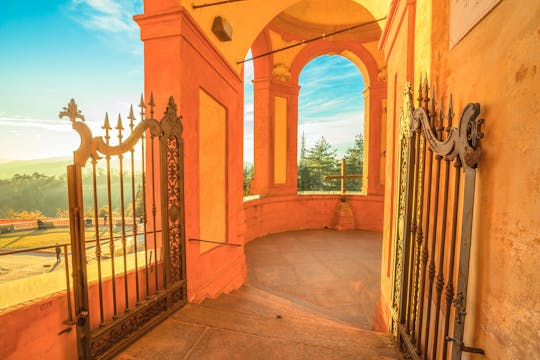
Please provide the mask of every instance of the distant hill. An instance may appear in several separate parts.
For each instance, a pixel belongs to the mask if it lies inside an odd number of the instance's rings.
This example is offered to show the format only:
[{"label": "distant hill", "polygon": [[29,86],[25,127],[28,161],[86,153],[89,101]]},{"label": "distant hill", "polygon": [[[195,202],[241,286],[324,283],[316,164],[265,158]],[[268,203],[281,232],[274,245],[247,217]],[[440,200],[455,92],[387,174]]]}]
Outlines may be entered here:
[{"label": "distant hill", "polygon": [[19,160],[0,162],[0,179],[8,179],[17,174],[31,174],[38,172],[50,176],[60,176],[66,174],[66,166],[72,162],[72,158],[44,158],[46,159]]},{"label": "distant hill", "polygon": [[[0,159],[0,179],[9,179],[16,174],[32,174],[36,172],[49,176],[56,176],[58,177],[66,174],[66,166],[72,163],[72,158],[46,158],[42,159],[22,160],[4,160]],[[251,169],[253,168],[253,162],[244,162],[244,168]],[[140,161],[135,161],[136,172],[139,173],[140,166]],[[98,168],[105,168],[103,161],[98,162]],[[118,164],[114,163],[110,166],[116,170]]]}]

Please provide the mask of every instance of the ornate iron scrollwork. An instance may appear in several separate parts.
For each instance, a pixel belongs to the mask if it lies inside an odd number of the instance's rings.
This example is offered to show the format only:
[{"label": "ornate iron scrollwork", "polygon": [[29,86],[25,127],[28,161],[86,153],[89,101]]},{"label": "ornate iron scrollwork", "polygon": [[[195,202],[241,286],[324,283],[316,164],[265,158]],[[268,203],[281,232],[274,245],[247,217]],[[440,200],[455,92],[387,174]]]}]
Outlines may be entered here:
[{"label": "ornate iron scrollwork", "polygon": [[466,313],[465,308],[465,299],[462,292],[459,292],[456,297],[452,302],[455,307],[455,314],[456,322],[463,325],[465,317]]},{"label": "ornate iron scrollwork", "polygon": [[399,309],[399,303],[401,296],[401,281],[403,269],[403,241],[405,234],[406,197],[407,177],[407,168],[408,164],[407,159],[410,137],[413,105],[412,102],[412,92],[411,85],[407,83],[403,96],[403,104],[400,116],[399,157],[398,160],[399,167],[398,182],[398,197],[396,207],[397,218],[395,224],[395,233],[393,241],[393,262],[392,281],[393,285],[392,290],[392,314],[393,332],[397,337],[397,328]]},{"label": "ornate iron scrollwork", "polygon": [[[439,107],[436,101],[434,87],[429,100],[429,87],[427,79],[420,84],[417,109],[412,108],[412,93],[410,84],[406,84],[400,122],[401,127],[398,148],[398,167],[395,230],[393,241],[392,283],[391,304],[392,330],[402,348],[413,358],[439,358],[446,359],[449,353],[447,338],[453,339],[452,359],[460,360],[463,349],[463,335],[466,312],[467,292],[476,170],[481,156],[480,141],[484,136],[482,129],[483,119],[479,118],[480,108],[479,103],[469,103],[463,108],[456,127],[452,126],[454,114],[451,94],[447,113],[444,112],[442,99]],[[454,327],[450,330],[451,304],[455,307]],[[441,293],[446,286],[444,300]],[[428,170],[424,172],[427,160]]]},{"label": "ornate iron scrollwork", "polygon": [[[110,358],[138,334],[143,332],[174,309],[185,303],[186,297],[184,238],[183,153],[182,126],[174,99],[170,97],[161,122],[154,118],[155,106],[152,94],[147,106],[141,96],[139,125],[135,126],[132,106],[128,115],[130,136],[125,137],[124,128],[120,114],[116,126],[112,127],[107,114],[103,126],[104,136],[94,137],[74,99],[59,113],[60,118],[68,117],[81,139],[79,147],[74,153],[74,164],[68,167],[70,209],[74,215],[70,217],[75,299],[77,312],[87,311],[87,319],[99,319],[99,323],[90,325],[90,321],[79,321],[77,327],[79,352],[83,358]],[[105,180],[100,185],[106,187],[107,216],[98,219],[98,211],[104,200],[98,201],[99,184],[97,162],[103,158],[105,163]],[[94,249],[97,272],[97,279],[87,279],[87,244],[91,242]],[[88,219],[79,216],[79,209],[85,209],[83,202],[83,190],[89,190],[93,203],[93,217]],[[90,304],[88,297],[90,280],[97,280],[98,305]],[[89,172],[92,178],[92,184],[83,186],[81,169],[90,160],[92,166]],[[139,190],[136,190],[135,147],[138,143],[141,148],[140,157]],[[112,159],[117,160],[119,185],[111,184]],[[131,214],[126,212],[124,186],[131,187]],[[119,194],[118,214],[113,220],[112,195],[117,190]],[[94,227],[95,239],[85,241],[86,225]],[[141,191],[141,213],[137,214],[136,191]],[[111,145],[111,134],[115,130],[119,143]],[[110,277],[101,273],[105,266],[110,267]],[[134,263],[134,268],[128,269],[128,256]],[[154,153],[155,146],[159,141],[159,153]],[[123,261],[123,270],[114,266]],[[104,257],[103,250],[108,243],[108,252]],[[133,249],[128,251],[128,237]],[[131,233],[125,230],[128,223],[131,228]],[[144,259],[142,265],[138,265],[139,258]],[[151,218],[146,217],[151,207]],[[146,198],[147,191],[152,194]]]},{"label": "ornate iron scrollwork", "polygon": [[463,164],[470,168],[476,168],[480,157],[479,140],[485,136],[481,131],[481,126],[485,120],[478,118],[481,106],[477,103],[466,105],[461,114],[458,128],[451,127],[447,128],[448,135],[444,141],[438,140],[429,123],[429,116],[424,108],[419,107],[414,110],[411,131],[416,131],[421,129],[429,145],[434,152],[448,160],[452,160],[459,155]]}]

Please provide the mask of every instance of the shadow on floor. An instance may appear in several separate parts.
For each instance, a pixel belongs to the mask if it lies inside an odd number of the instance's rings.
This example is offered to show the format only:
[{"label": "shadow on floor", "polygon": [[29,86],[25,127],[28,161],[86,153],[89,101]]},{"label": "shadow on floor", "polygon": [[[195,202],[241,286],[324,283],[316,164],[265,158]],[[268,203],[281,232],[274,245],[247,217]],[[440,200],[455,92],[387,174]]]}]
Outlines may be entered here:
[{"label": "shadow on floor", "polygon": [[399,359],[389,336],[368,330],[378,296],[381,243],[380,234],[367,232],[299,231],[268,236],[256,240],[246,246],[249,279],[247,284],[233,293],[204,301],[200,304],[188,304],[117,356],[117,359],[338,359]]}]

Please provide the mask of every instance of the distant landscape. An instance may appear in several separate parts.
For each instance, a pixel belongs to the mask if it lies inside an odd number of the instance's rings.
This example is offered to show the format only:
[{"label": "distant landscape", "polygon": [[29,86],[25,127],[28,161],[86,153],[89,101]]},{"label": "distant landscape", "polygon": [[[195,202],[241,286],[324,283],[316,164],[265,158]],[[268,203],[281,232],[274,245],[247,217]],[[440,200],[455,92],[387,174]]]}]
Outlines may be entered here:
[{"label": "distant landscape", "polygon": [[[66,167],[72,160],[67,158],[52,158],[50,159],[22,160],[0,163],[0,218],[18,219],[23,218],[34,219],[42,217],[67,217],[68,200]],[[108,210],[107,188],[107,178],[106,171],[103,166],[98,166],[96,174],[96,180],[98,211],[102,214]],[[83,187],[85,210],[85,216],[93,217],[93,199],[91,167],[86,167],[83,171]],[[120,190],[120,174],[117,168],[111,167],[111,205],[113,213],[118,212],[121,207]],[[131,171],[124,171],[124,205],[127,213],[132,210]],[[136,197],[141,203],[141,178],[139,170],[135,174]]]},{"label": "distant landscape", "polygon": [[[57,218],[67,217],[68,200],[66,168],[73,160],[69,158],[47,158],[41,159],[0,162],[0,219],[34,219],[42,217]],[[298,191],[336,191],[340,189],[340,182],[336,180],[330,181],[324,180],[325,175],[340,174],[340,160],[337,156],[337,150],[322,136],[312,147],[306,148],[303,133],[299,150],[298,173]],[[347,148],[344,156],[347,161],[347,174],[362,174],[364,142],[362,136],[357,134],[353,145]],[[97,209],[100,217],[108,213],[107,180],[107,172],[103,161],[99,161],[96,173]],[[91,167],[87,166],[83,171],[84,217],[94,217],[93,181]],[[113,162],[110,169],[111,204],[113,215],[119,213],[121,208],[120,187],[120,172]],[[124,205],[127,215],[132,210],[131,169],[124,167]],[[254,174],[253,163],[244,163],[244,195],[254,195],[250,188]],[[140,171],[135,171],[135,188],[137,209],[142,207],[142,180]],[[346,187],[350,191],[360,191],[362,187],[362,179],[356,180],[349,179]],[[140,165],[135,164],[136,168],[140,170]]]},{"label": "distant landscape", "polygon": [[32,174],[36,172],[46,175],[59,177],[66,174],[66,166],[72,162],[72,158],[65,157],[67,158],[51,158],[27,160],[16,160],[12,161],[6,160],[0,160],[0,179],[9,179],[17,174]]}]

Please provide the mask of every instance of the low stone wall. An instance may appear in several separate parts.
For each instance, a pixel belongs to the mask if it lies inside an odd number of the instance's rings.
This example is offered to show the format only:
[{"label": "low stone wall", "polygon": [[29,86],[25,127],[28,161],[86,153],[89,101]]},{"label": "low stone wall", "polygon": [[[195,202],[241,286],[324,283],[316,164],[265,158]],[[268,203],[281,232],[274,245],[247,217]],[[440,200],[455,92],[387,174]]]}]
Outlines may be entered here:
[{"label": "low stone wall", "polygon": [[[65,275],[63,271],[58,271],[0,284],[0,292],[8,294],[17,290],[25,292],[20,296],[35,296],[34,300],[23,302],[21,297],[18,304],[0,310],[0,359],[7,360],[47,359],[62,360],[77,359],[77,344],[75,326],[66,325],[65,322],[68,318],[68,310],[66,290],[58,291],[58,287],[65,287]],[[88,290],[90,309],[90,319],[91,329],[99,327],[99,296],[98,283],[92,280],[97,278],[94,264],[89,269],[88,276],[91,281]],[[104,315],[106,319],[111,318],[113,313],[112,294],[112,281],[109,273],[105,270],[102,286],[104,297]],[[128,297],[130,306],[134,306],[136,301],[135,286],[135,272],[132,264],[128,264],[128,273],[129,292]],[[118,313],[122,313],[125,308],[123,287],[124,276],[118,273],[116,279]],[[144,266],[138,269],[140,285],[139,290],[140,298],[144,299],[145,295],[144,278]],[[104,270],[110,269],[110,260],[106,260],[102,262]],[[121,268],[121,258],[117,257],[115,261],[117,268]],[[162,262],[158,264],[158,272],[161,273]],[[39,293],[31,284],[41,288]],[[73,293],[73,289],[71,294],[73,310]],[[149,291],[154,290],[152,283]],[[52,285],[51,281],[57,282]]]},{"label": "low stone wall", "polygon": [[[335,228],[337,224],[336,208],[341,199],[340,195],[327,194],[307,195],[294,195],[254,199],[244,202],[245,218],[245,239],[246,243],[254,239],[268,234],[289,231],[309,229]],[[356,229],[382,231],[383,221],[383,196],[371,195],[353,195],[347,197],[347,201],[352,206]]]},{"label": "low stone wall", "polygon": [[[34,230],[40,229],[38,222],[38,219],[31,220],[23,219],[0,219],[0,233],[6,233],[10,232]],[[42,218],[41,220],[44,225],[41,229],[54,228],[65,228],[70,226],[69,218]],[[95,219],[89,218],[84,220],[86,227],[95,226]],[[109,219],[99,218],[97,221],[99,225],[103,226],[109,224]],[[122,219],[118,217],[119,218],[113,218],[113,225],[120,226],[122,223]],[[124,221],[127,227],[133,225],[133,218],[125,218]],[[142,226],[137,218],[136,220],[137,224]]]},{"label": "low stone wall", "polygon": [[62,323],[67,319],[67,303],[66,292],[64,291],[44,298],[34,300],[0,312],[0,359],[11,360],[44,359],[77,359],[76,329]]},{"label": "low stone wall", "polygon": [[[17,221],[17,219],[3,219],[0,223],[0,233],[4,233],[20,231],[34,230],[41,229],[38,223],[38,219],[32,220],[21,220]],[[70,226],[68,218],[52,219],[44,218],[39,220],[41,220],[43,224],[41,228],[56,228],[60,227],[65,228]]]}]

